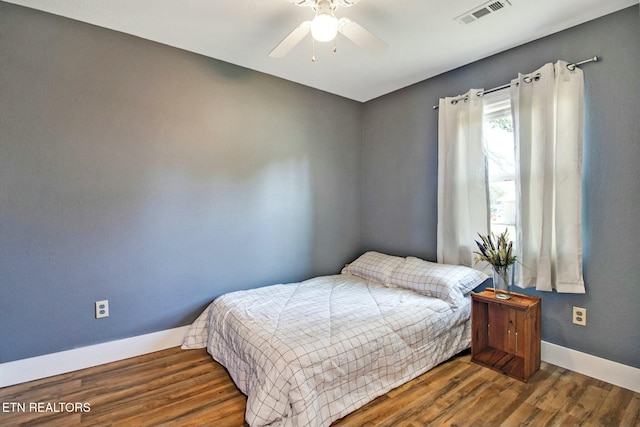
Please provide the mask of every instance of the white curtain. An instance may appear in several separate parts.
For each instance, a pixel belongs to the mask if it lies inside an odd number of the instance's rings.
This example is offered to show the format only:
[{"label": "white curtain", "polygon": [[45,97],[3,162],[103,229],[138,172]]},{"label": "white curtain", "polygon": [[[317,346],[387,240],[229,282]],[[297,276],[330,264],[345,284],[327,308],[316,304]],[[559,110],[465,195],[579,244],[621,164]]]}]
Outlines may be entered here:
[{"label": "white curtain", "polygon": [[482,89],[472,89],[467,93],[458,97],[450,97],[439,100],[438,139],[438,212],[437,235],[437,261],[443,263],[474,266],[474,247],[477,233],[487,234],[488,228],[488,216],[486,182],[486,164],[484,160],[482,139],[483,117],[483,106],[482,97],[476,94],[482,93]]},{"label": "white curtain", "polygon": [[554,64],[549,63],[533,73],[519,75],[510,86],[516,143],[516,174],[517,197],[519,201],[516,221],[519,262],[516,266],[516,284],[524,288],[534,287],[538,290],[577,293],[585,293],[582,271],[581,206],[583,104],[584,80],[582,70],[577,67],[572,71],[567,68],[567,62],[559,61]]}]

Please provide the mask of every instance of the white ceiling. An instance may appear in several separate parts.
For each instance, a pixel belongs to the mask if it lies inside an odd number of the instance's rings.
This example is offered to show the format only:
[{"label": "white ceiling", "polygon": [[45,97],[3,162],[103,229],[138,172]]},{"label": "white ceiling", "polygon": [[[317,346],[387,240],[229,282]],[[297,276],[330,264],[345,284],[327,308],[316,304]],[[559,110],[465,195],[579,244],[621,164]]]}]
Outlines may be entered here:
[{"label": "white ceiling", "polygon": [[[297,6],[285,0],[6,0],[14,3],[130,34],[256,70],[351,99],[364,102],[471,62],[638,3],[638,0],[509,0],[513,4],[470,24],[460,24],[454,18],[483,4],[487,0],[362,0],[349,8],[337,8],[336,17],[349,17],[387,43],[390,49],[378,56],[367,53],[340,34],[337,40],[337,53],[332,53],[330,45],[316,43],[316,63],[311,62],[311,41],[309,36],[282,59],[269,58],[268,53],[301,22],[313,18],[312,8]],[[578,61],[586,58],[565,58]]]}]

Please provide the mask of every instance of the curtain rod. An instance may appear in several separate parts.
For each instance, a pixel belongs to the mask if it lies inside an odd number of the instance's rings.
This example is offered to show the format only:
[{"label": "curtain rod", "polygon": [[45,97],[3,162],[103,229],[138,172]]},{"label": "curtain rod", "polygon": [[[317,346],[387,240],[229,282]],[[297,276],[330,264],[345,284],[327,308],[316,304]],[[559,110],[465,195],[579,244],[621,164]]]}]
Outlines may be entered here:
[{"label": "curtain rod", "polygon": [[[578,66],[587,63],[593,62],[597,62],[599,57],[594,56],[592,57],[575,63],[567,64],[567,68],[572,71]],[[511,83],[506,84],[479,92],[483,95],[502,90],[507,88],[511,86]],[[439,108],[439,105],[434,105],[433,108],[434,110]]]}]

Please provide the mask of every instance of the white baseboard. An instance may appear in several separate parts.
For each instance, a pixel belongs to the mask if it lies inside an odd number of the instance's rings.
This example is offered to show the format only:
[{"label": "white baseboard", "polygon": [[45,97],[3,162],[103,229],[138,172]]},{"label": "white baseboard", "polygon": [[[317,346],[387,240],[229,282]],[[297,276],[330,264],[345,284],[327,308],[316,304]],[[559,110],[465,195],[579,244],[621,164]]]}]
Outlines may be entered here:
[{"label": "white baseboard", "polygon": [[12,385],[65,373],[129,358],[181,345],[185,334],[189,326],[176,328],[143,335],[90,346],[24,359],[8,362],[0,364],[0,387]]},{"label": "white baseboard", "polygon": [[541,350],[541,359],[546,362],[554,365],[580,373],[635,392],[640,392],[640,369],[591,355],[550,343],[542,341]]},{"label": "white baseboard", "polygon": [[[0,387],[12,385],[125,359],[181,345],[188,326],[177,328],[81,348],[0,364]],[[543,341],[541,348],[541,359],[548,363],[586,375],[636,392],[640,392],[640,369],[601,358]]]}]

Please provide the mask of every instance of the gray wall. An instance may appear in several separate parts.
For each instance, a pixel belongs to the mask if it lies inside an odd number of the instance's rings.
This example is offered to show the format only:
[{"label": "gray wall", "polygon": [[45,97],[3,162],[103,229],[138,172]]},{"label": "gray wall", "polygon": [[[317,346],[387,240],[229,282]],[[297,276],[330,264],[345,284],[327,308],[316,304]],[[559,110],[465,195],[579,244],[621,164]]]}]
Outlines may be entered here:
[{"label": "gray wall", "polygon": [[[336,272],[358,253],[360,233],[360,171],[363,105],[242,68],[130,36],[0,2],[0,363],[189,324],[209,300],[224,292]],[[108,298],[111,314],[107,319],[94,320],[94,301]]]},{"label": "gray wall", "polygon": [[[584,147],[583,220],[585,296],[525,291],[543,298],[542,336],[546,341],[640,368],[640,264],[637,259],[640,235],[640,89],[638,74],[640,70],[640,27],[639,6],[633,7],[474,63],[366,103],[364,117],[363,175],[363,248],[384,250],[401,255],[415,253],[435,260],[437,212],[437,111],[431,110],[439,98],[463,93],[473,87],[491,88],[506,83],[520,72],[529,72],[557,59],[577,61],[598,55],[603,62],[584,65],[586,84],[586,122]],[[571,324],[571,313],[573,305],[587,308],[587,327]]]}]

